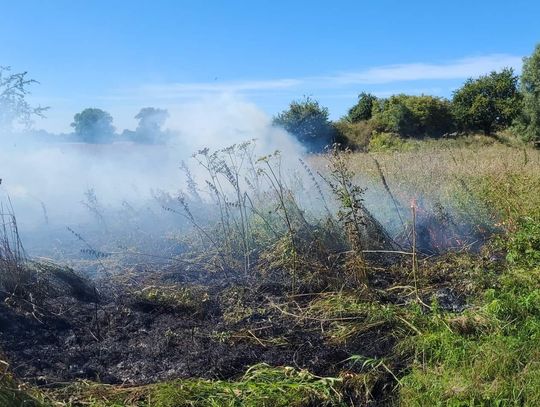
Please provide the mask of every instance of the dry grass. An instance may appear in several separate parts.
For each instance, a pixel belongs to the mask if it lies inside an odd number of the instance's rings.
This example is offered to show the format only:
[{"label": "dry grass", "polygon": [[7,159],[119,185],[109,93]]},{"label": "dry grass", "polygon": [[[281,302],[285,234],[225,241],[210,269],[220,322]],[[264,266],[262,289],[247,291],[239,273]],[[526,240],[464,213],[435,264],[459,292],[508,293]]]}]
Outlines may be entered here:
[{"label": "dry grass", "polygon": [[28,283],[29,277],[27,270],[27,261],[25,252],[21,242],[16,219],[10,204],[7,208],[0,204],[0,289],[2,293],[7,295],[20,293]]},{"label": "dry grass", "polygon": [[[418,148],[411,151],[368,153],[356,153],[351,163],[351,170],[356,173],[360,183],[367,185],[366,206],[381,218],[395,218],[395,206],[385,191],[374,159],[378,162],[390,189],[402,207],[402,215],[406,218],[410,217],[408,210],[411,202],[415,202],[420,206],[432,207],[441,206],[447,210],[460,221],[467,221],[479,224],[513,224],[521,216],[540,213],[540,150],[512,147],[497,143],[488,144],[484,141],[469,141],[460,143],[436,144],[426,142]],[[324,157],[317,156],[312,159],[310,164],[324,172]]]}]

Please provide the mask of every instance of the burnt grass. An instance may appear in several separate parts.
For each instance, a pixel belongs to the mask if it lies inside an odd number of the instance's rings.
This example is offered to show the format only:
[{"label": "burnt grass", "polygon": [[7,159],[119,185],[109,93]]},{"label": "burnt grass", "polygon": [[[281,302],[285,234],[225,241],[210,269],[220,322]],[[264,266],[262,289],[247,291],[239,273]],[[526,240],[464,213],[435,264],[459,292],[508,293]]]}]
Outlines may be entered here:
[{"label": "burnt grass", "polygon": [[[47,311],[47,303],[42,304],[37,312],[23,303],[5,297],[0,303],[0,347],[16,378],[41,386],[54,386],[82,378],[110,384],[146,384],[170,379],[185,378],[234,379],[240,376],[252,365],[263,362],[275,366],[291,366],[307,370],[319,376],[336,376],[349,368],[346,359],[352,355],[362,355],[368,358],[383,358],[392,354],[396,340],[391,327],[384,323],[362,330],[344,342],[332,343],[325,334],[330,325],[327,321],[307,318],[299,318],[292,312],[286,312],[275,304],[293,303],[299,310],[321,293],[306,289],[291,298],[288,285],[283,283],[281,278],[241,278],[225,280],[214,273],[184,273],[179,270],[145,270],[137,273],[137,281],[130,280],[104,279],[97,283],[98,300],[69,293],[54,299],[54,311]],[[384,290],[396,282],[396,274],[389,267],[386,272],[377,272],[369,282],[369,292],[376,293],[376,301],[396,304],[406,302],[405,298]],[[141,295],[141,287],[149,287],[187,290],[193,294],[187,303],[177,304]],[[463,306],[463,297],[447,288],[448,282],[442,279],[439,290],[431,291],[448,310]],[[396,381],[389,375],[375,386],[373,396],[381,401],[389,397]],[[394,365],[403,370],[405,365],[398,360]]]},{"label": "burnt grass", "polygon": [[[106,383],[122,383],[139,384],[174,378],[199,377],[224,379],[237,376],[255,363],[264,362],[274,365],[289,365],[308,369],[318,375],[336,375],[345,359],[354,352],[374,357],[386,354],[393,344],[380,330],[368,331],[345,346],[328,344],[322,334],[320,322],[302,320],[285,314],[270,304],[282,302],[281,295],[290,288],[270,282],[223,283],[206,279],[204,309],[194,310],[188,307],[176,307],[153,302],[128,292],[118,294],[118,287],[113,293],[103,286],[98,304],[68,296],[56,300],[62,302],[65,309],[60,313],[35,316],[27,310],[10,305],[4,301],[0,303],[0,346],[10,363],[13,373],[19,378],[42,384],[69,381],[76,379],[91,379]],[[239,299],[241,310],[250,309],[249,315],[230,322],[224,318],[225,308]],[[184,282],[174,282],[182,287],[201,286],[199,282]],[[299,304],[310,299],[311,295],[300,295]],[[279,343],[273,344],[271,338],[280,338]],[[162,278],[170,285],[170,275]]]}]

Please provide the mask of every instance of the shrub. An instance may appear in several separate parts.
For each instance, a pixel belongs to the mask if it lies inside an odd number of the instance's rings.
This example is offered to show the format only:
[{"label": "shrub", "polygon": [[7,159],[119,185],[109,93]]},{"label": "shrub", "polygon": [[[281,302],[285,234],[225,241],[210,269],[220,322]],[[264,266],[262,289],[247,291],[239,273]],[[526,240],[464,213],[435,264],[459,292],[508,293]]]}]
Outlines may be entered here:
[{"label": "shrub", "polygon": [[370,142],[373,131],[373,124],[369,121],[350,122],[346,120],[340,120],[334,125],[344,144],[355,150],[366,150]]},{"label": "shrub", "polygon": [[444,99],[426,95],[418,96],[413,96],[400,94],[381,101],[376,105],[373,117],[373,123],[376,130],[383,132],[391,132],[396,133],[403,137],[432,137],[437,138],[453,130],[453,121],[449,102]]},{"label": "shrub", "polygon": [[390,151],[394,151],[401,150],[405,144],[404,140],[401,139],[396,135],[392,133],[386,133],[374,133],[373,137],[370,140],[368,147],[369,151],[375,152]]},{"label": "shrub", "polygon": [[12,73],[10,67],[0,66],[0,129],[11,130],[14,124],[21,124],[26,127],[31,126],[33,117],[44,117],[44,112],[49,108],[39,106],[35,107],[30,105],[26,98],[29,93],[29,86],[38,83],[36,80],[27,78],[27,72],[16,73]]}]

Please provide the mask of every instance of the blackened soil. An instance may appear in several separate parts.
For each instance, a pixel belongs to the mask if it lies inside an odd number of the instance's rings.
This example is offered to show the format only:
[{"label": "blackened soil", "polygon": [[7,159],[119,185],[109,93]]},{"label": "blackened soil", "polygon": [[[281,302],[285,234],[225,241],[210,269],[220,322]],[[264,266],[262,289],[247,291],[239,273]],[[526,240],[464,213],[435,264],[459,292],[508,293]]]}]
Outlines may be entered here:
[{"label": "blackened soil", "polygon": [[264,285],[254,288],[235,284],[207,287],[208,296],[202,309],[180,308],[152,305],[125,291],[123,295],[110,295],[96,304],[67,297],[61,299],[62,307],[56,307],[54,312],[37,313],[4,302],[0,303],[0,346],[15,376],[39,384],[51,384],[79,379],[90,379],[108,383],[141,384],[176,378],[198,377],[226,379],[238,376],[255,363],[265,362],[275,366],[284,365],[306,368],[318,375],[334,375],[344,368],[344,360],[354,353],[370,357],[380,357],[388,354],[393,345],[385,326],[379,326],[361,333],[345,345],[329,343],[323,334],[325,327],[320,321],[304,320],[285,314],[272,304],[283,301],[276,293],[287,288]]}]

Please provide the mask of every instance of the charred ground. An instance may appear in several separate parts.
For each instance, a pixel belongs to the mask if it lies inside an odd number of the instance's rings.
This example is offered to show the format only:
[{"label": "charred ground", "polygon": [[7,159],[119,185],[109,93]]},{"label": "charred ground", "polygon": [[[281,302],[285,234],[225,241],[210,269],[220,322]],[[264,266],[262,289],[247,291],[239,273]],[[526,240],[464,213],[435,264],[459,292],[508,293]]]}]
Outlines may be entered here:
[{"label": "charred ground", "polygon": [[[306,369],[318,376],[327,377],[339,376],[345,369],[351,374],[364,372],[365,366],[350,361],[352,355],[361,355],[368,360],[388,360],[389,369],[399,375],[406,369],[408,356],[394,349],[396,342],[408,332],[409,328],[399,320],[400,309],[415,300],[409,290],[400,286],[411,287],[410,277],[399,273],[394,264],[394,271],[379,272],[362,288],[332,290],[330,286],[320,292],[300,291],[292,295],[282,278],[263,277],[249,281],[223,283],[212,274],[189,275],[181,270],[141,270],[128,280],[98,284],[96,298],[67,295],[57,297],[52,304],[43,303],[35,315],[25,302],[17,304],[17,298],[5,298],[0,307],[0,343],[13,373],[19,378],[44,388],[56,388],[58,384],[78,380],[90,380],[107,384],[139,385],[180,378],[198,378],[230,380],[240,377],[249,367],[260,363]],[[420,293],[423,302],[430,305],[435,299],[450,310],[465,308],[465,292],[452,288],[450,272],[447,276],[432,275],[428,290]],[[371,404],[390,400],[397,380],[383,370],[369,388]],[[454,272],[460,266],[449,260]],[[92,283],[87,280],[88,292],[92,292]]]}]

